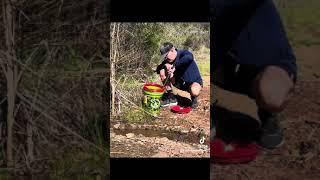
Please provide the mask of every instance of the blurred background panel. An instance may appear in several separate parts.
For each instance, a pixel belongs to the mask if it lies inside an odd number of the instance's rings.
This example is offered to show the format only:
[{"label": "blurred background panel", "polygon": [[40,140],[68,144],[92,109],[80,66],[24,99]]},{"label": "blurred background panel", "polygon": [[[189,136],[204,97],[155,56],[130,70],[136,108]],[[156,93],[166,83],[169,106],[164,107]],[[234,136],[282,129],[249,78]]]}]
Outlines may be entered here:
[{"label": "blurred background panel", "polygon": [[31,1],[15,1],[3,0],[1,4],[0,23],[0,61],[1,65],[0,74],[0,82],[1,124],[0,165],[4,170],[0,174],[0,179],[7,177],[37,177],[41,178],[48,177],[53,178],[72,177],[92,179],[106,176],[108,169],[108,131],[107,123],[109,109],[108,86],[109,20],[108,1],[102,1],[87,0],[73,1],[69,0],[59,1],[54,0],[50,1],[41,0]]}]

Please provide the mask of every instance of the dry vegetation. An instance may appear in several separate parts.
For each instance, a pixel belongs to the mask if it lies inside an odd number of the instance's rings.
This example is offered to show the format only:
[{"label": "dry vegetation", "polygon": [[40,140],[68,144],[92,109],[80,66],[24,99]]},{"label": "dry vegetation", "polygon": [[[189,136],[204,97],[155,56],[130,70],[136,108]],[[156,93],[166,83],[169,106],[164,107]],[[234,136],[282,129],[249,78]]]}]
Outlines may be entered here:
[{"label": "dry vegetation", "polygon": [[107,21],[107,4],[100,1],[81,0],[77,1],[46,1],[42,0],[30,1],[22,1],[2,0],[0,6],[0,66],[0,101],[1,105],[0,118],[0,164],[2,168],[0,174],[0,178],[23,176],[31,176],[35,177],[41,174],[51,178],[74,177],[81,177],[87,179],[106,176],[107,170],[107,130],[108,104],[108,43],[109,27]]}]

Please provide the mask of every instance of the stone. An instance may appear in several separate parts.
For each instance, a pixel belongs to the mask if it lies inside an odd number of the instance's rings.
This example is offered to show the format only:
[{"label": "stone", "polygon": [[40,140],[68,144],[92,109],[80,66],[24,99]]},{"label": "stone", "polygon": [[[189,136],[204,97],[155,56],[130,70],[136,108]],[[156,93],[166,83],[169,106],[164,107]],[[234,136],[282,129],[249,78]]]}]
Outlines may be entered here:
[{"label": "stone", "polygon": [[124,130],[126,128],[124,124],[121,124],[119,128],[120,130]]},{"label": "stone", "polygon": [[128,138],[133,138],[135,135],[132,133],[127,133],[126,136]]},{"label": "stone", "polygon": [[179,132],[182,134],[188,134],[189,132],[189,130],[185,129],[183,129]]},{"label": "stone", "polygon": [[197,129],[195,128],[191,128],[190,131],[190,133],[196,133],[197,131]]},{"label": "stone", "polygon": [[115,137],[117,135],[113,132],[111,132],[110,135],[110,137]]},{"label": "stone", "polygon": [[152,156],[153,157],[165,157],[163,158],[170,156],[165,152],[158,152],[158,153]]},{"label": "stone", "polygon": [[119,129],[120,125],[121,124],[116,124],[112,127],[114,127],[114,129]]},{"label": "stone", "polygon": [[133,124],[130,125],[132,129],[137,129],[137,125]]},{"label": "stone", "polygon": [[168,141],[170,140],[166,137],[163,137],[159,140],[164,141]]}]

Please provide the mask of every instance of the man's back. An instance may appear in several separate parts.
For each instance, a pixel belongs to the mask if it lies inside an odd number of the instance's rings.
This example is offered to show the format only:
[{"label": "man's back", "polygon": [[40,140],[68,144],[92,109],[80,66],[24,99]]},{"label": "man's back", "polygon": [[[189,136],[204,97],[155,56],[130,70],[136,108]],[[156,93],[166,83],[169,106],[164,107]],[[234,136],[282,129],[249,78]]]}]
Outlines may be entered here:
[{"label": "man's back", "polygon": [[174,76],[179,79],[180,79],[189,83],[196,82],[202,84],[202,79],[200,73],[200,72],[196,63],[193,55],[190,51],[186,50],[178,50],[177,58],[175,64],[176,67],[176,71]]}]

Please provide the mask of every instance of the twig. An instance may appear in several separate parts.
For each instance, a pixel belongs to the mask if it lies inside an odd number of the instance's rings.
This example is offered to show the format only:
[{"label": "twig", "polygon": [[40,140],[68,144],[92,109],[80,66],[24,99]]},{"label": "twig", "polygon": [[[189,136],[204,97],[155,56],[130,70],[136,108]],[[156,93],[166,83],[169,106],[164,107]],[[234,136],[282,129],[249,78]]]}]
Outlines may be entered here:
[{"label": "twig", "polygon": [[250,177],[249,176],[244,170],[240,169],[241,174],[242,174],[248,179],[246,180],[250,180]]}]

